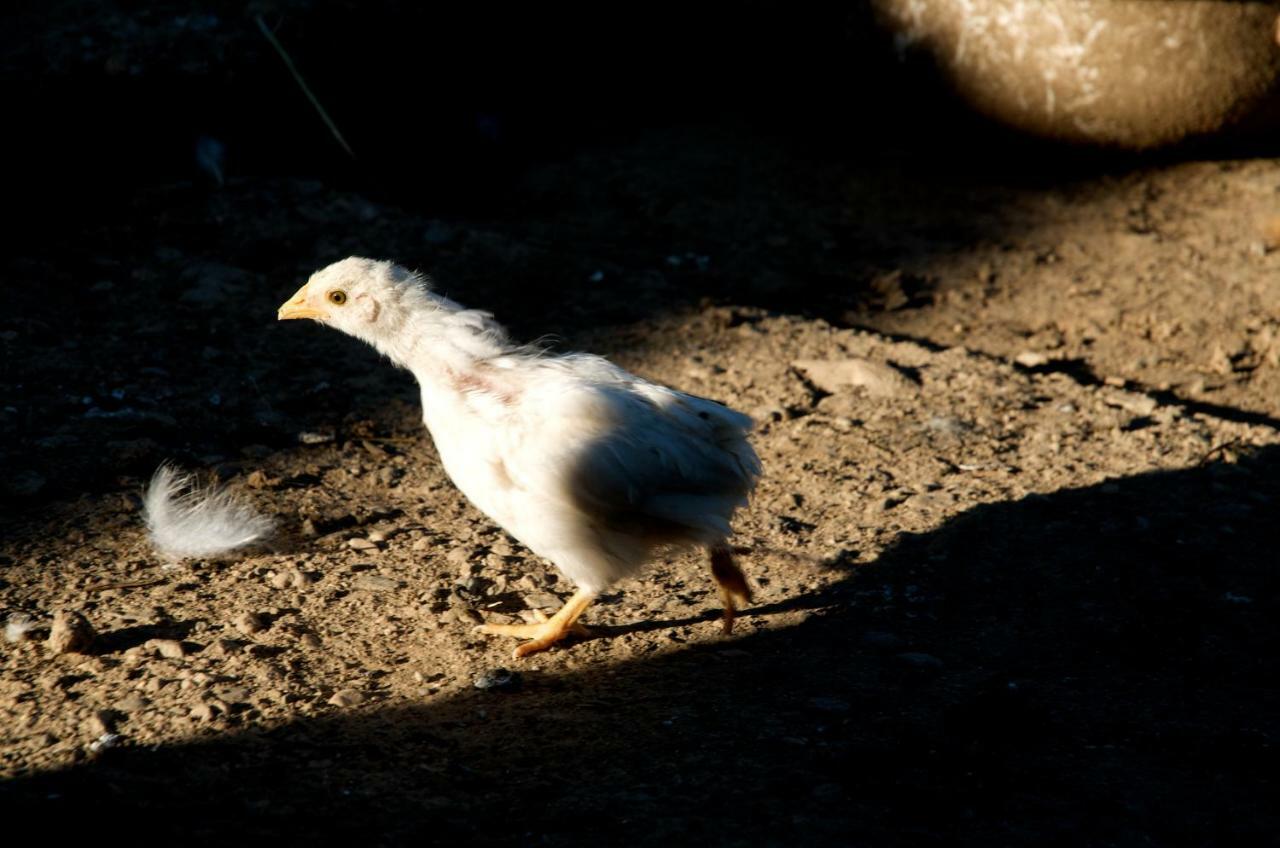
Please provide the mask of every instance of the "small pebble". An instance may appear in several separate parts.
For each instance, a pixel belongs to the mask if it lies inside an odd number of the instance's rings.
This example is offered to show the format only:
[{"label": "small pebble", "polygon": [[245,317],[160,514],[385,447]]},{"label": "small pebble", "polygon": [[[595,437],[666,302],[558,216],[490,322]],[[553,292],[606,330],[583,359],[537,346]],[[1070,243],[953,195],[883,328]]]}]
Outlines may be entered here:
[{"label": "small pebble", "polygon": [[524,597],[524,601],[527,607],[531,609],[555,609],[561,606],[561,600],[554,594],[547,592],[536,592],[528,594]]},{"label": "small pebble", "polygon": [[115,702],[114,707],[118,710],[125,713],[137,712],[146,708],[151,703],[149,699],[137,693],[131,693],[121,698]]},{"label": "small pebble", "polygon": [[242,648],[242,644],[234,640],[222,638],[214,640],[203,652],[213,657],[227,657],[239,653]]},{"label": "small pebble", "polygon": [[337,691],[328,699],[328,704],[340,707],[349,707],[357,705],[365,701],[365,696],[357,690],[348,688]]},{"label": "small pebble", "polygon": [[162,657],[169,659],[180,659],[186,656],[186,651],[181,642],[170,639],[152,639],[145,644],[154,650]]},{"label": "small pebble", "polygon": [[246,484],[251,488],[259,489],[266,488],[273,483],[264,472],[260,470],[255,470],[248,475],[246,479]]},{"label": "small pebble", "polygon": [[50,649],[56,654],[73,653],[84,653],[96,639],[96,633],[86,618],[78,612],[67,610],[59,610],[55,615],[47,643]]},{"label": "small pebble", "polygon": [[202,702],[191,708],[188,716],[199,721],[210,721],[217,715],[218,711],[212,704]]},{"label": "small pebble", "polygon": [[1160,406],[1154,398],[1143,394],[1132,392],[1115,392],[1102,395],[1102,400],[1106,405],[1126,410],[1140,416],[1150,416]]},{"label": "small pebble", "polygon": [[261,613],[247,612],[236,617],[232,622],[234,627],[240,632],[246,635],[252,635],[262,631],[269,627],[270,623],[269,619]]},{"label": "small pebble", "polygon": [[228,703],[249,703],[251,698],[251,690],[243,686],[230,685],[218,687],[215,691],[219,698]]},{"label": "small pebble", "polygon": [[848,387],[863,387],[871,397],[883,398],[912,396],[918,393],[919,386],[896,368],[886,363],[857,357],[852,357],[842,360],[798,360],[792,363],[792,367],[805,374],[814,385],[833,395]]},{"label": "small pebble", "polygon": [[473,686],[477,689],[511,692],[520,688],[523,681],[519,672],[511,671],[505,668],[495,668],[476,675],[473,681]]},{"label": "small pebble", "polygon": [[353,549],[363,551],[376,550],[379,546],[375,543],[365,538],[358,537],[347,540],[347,545]]},{"label": "small pebble", "polygon": [[397,579],[386,577],[379,575],[365,574],[358,577],[353,583],[356,588],[372,591],[390,591],[398,589],[404,585],[403,581]]},{"label": "small pebble", "polygon": [[1051,360],[1048,356],[1042,353],[1034,351],[1022,351],[1015,356],[1015,362],[1020,365],[1027,368],[1036,368],[1047,364]]}]

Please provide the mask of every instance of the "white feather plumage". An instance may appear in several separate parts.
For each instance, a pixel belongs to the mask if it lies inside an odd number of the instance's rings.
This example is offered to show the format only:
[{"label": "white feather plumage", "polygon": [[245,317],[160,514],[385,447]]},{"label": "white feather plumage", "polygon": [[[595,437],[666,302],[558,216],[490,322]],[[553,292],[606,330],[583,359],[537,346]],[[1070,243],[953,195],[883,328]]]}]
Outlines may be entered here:
[{"label": "white feather plumage", "polygon": [[171,558],[208,557],[223,555],[265,539],[273,531],[274,523],[225,487],[214,483],[202,484],[195,476],[169,464],[163,464],[156,471],[143,497],[144,516],[150,540],[159,553]]},{"label": "white feather plumage", "polygon": [[27,634],[39,627],[38,623],[28,615],[21,613],[16,613],[9,616],[4,629],[5,640],[10,643],[20,642],[27,638]]},{"label": "white feather plumage", "polygon": [[750,590],[727,545],[732,514],[746,503],[762,468],[748,441],[751,419],[719,404],[646,381],[595,355],[555,355],[514,344],[489,313],[468,309],[432,291],[425,279],[390,263],[352,257],[317,272],[279,312],[280,318],[313,318],[366,341],[418,378],[425,419],[446,471],[461,491],[479,508],[539,556],[550,559],[580,590],[556,617],[540,626],[485,625],[486,632],[529,637],[516,656],[543,649],[568,633],[589,601],[616,581],[635,574],[663,546],[704,546],[726,605],[725,629],[732,625],[733,602],[749,600]]}]

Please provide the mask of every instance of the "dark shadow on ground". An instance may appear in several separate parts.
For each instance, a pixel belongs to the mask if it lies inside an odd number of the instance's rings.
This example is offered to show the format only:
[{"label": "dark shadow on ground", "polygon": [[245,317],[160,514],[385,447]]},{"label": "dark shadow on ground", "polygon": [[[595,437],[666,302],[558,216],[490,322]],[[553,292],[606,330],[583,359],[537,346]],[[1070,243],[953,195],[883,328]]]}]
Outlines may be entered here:
[{"label": "dark shadow on ground", "polygon": [[135,843],[231,844],[359,842],[363,844],[1064,845],[1247,845],[1273,842],[1280,820],[1276,805],[1280,599],[1273,516],[1280,499],[1280,450],[1265,449],[1232,463],[1137,476],[1091,487],[974,508],[931,533],[907,537],[816,599],[814,615],[801,625],[590,674],[528,674],[519,692],[470,692],[432,706],[361,709],[261,730],[243,713],[237,730],[210,739],[152,750],[124,747],[64,771],[11,780],[0,788],[6,824],[16,832],[35,826],[44,839],[123,836]]}]

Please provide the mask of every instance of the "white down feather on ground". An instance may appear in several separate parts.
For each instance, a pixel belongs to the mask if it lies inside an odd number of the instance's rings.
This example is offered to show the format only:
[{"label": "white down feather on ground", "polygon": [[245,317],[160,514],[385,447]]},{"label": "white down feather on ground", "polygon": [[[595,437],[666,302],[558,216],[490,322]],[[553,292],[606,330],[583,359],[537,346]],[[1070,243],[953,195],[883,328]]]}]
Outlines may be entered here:
[{"label": "white down feather on ground", "polygon": [[218,556],[263,540],[273,532],[274,523],[224,486],[211,482],[204,485],[193,475],[169,464],[163,464],[155,472],[145,492],[143,503],[145,522],[152,545],[162,554],[172,559]]}]

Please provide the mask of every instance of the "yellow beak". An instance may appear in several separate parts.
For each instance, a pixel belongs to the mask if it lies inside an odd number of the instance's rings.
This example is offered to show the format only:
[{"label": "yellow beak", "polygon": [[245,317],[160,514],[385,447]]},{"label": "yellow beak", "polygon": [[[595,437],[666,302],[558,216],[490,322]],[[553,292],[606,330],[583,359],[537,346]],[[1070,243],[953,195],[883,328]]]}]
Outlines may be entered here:
[{"label": "yellow beak", "polygon": [[278,320],[301,319],[307,318],[312,319],[318,319],[322,317],[322,313],[306,304],[307,287],[305,283],[295,294],[292,298],[278,308]]}]

